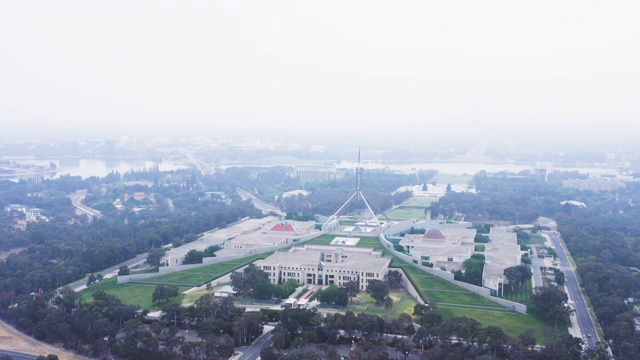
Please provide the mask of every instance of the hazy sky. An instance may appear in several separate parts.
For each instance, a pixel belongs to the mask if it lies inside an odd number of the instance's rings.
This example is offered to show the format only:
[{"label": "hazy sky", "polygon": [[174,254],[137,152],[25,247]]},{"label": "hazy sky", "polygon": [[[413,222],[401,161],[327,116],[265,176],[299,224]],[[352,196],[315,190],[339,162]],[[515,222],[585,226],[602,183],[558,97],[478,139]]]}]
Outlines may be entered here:
[{"label": "hazy sky", "polygon": [[601,132],[626,127],[625,134],[640,134],[640,3],[636,1],[447,1],[308,1],[56,1],[0,0],[0,122],[6,134],[16,129],[46,132],[62,127],[71,131],[99,132],[111,126],[126,134],[143,129],[171,128],[186,131],[215,131],[217,127],[263,128],[312,130],[325,127],[340,129],[364,128],[429,133],[439,128],[467,130],[482,127],[503,135],[499,125],[518,130],[588,127]]}]

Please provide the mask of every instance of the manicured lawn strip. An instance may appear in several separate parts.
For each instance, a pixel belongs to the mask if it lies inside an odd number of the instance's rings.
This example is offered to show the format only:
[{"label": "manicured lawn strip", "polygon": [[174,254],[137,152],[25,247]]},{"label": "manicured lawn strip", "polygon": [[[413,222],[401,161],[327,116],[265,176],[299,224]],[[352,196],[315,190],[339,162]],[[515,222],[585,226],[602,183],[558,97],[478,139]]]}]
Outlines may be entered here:
[{"label": "manicured lawn strip", "polygon": [[408,315],[412,316],[414,308],[417,303],[417,302],[413,297],[409,295],[404,295],[406,296],[403,296],[395,311],[394,316],[397,317],[404,313],[408,314]]},{"label": "manicured lawn strip", "polygon": [[[89,302],[93,301],[92,294],[97,291],[100,290],[118,297],[125,304],[137,305],[143,309],[156,310],[156,306],[152,302],[152,295],[156,287],[155,285],[138,285],[116,284],[116,278],[104,279],[101,283],[94,284],[80,292],[81,298],[81,302]],[[187,287],[178,287],[179,295],[175,298],[168,301],[161,302],[158,309],[170,303],[181,303],[185,295],[181,293],[189,289]]]},{"label": "manicured lawn strip", "polygon": [[424,300],[437,303],[441,302],[445,303],[467,305],[491,307],[500,309],[504,307],[490,300],[438,277],[425,272],[405,263],[402,265],[400,264],[401,260],[398,260],[394,266],[403,268],[409,279]]},{"label": "manicured lawn strip", "polygon": [[546,239],[541,235],[537,233],[532,233],[528,231],[527,231],[531,237],[531,238],[529,241],[529,243],[536,244],[544,244],[546,241]]},{"label": "manicured lawn strip", "polygon": [[182,302],[183,305],[190,305],[195,303],[199,298],[208,293],[212,294],[219,289],[225,286],[225,285],[214,286],[209,292],[205,289],[189,293],[189,294],[184,295]]},{"label": "manicured lawn strip", "polygon": [[148,284],[182,284],[186,286],[199,286],[209,281],[213,280],[238,269],[254,261],[270,256],[274,252],[270,252],[264,254],[213,264],[191,269],[163,275],[147,279],[137,280],[131,283]]},{"label": "manicured lawn strip", "polygon": [[486,247],[485,244],[476,244],[474,245],[475,249],[473,249],[477,252],[484,252]]},{"label": "manicured lawn strip", "polygon": [[[408,208],[404,208],[400,207],[393,210],[387,213],[388,217],[393,220],[400,221],[416,219],[424,219],[425,215],[424,209]],[[385,217],[379,217],[381,220]]]},{"label": "manicured lawn strip", "polygon": [[433,202],[438,200],[437,198],[433,197],[413,197],[400,205],[405,206],[411,206],[426,207],[430,206]]},{"label": "manicured lawn strip", "polygon": [[[392,292],[388,295],[393,299],[393,304],[390,309],[386,309],[382,306],[376,306],[375,301],[370,295],[363,291],[353,298],[353,303],[351,302],[345,307],[334,307],[337,309],[344,312],[349,311],[356,313],[363,313],[385,317],[397,317],[405,312],[411,315],[416,302],[410,295],[400,292]],[[323,304],[322,308],[334,308],[331,306],[324,306]]]},{"label": "manicured lawn strip", "polygon": [[530,279],[525,282],[521,291],[515,288],[513,292],[510,286],[506,286],[505,289],[503,298],[511,301],[523,303],[530,303],[531,299],[532,289],[532,282]]},{"label": "manicured lawn strip", "polygon": [[[543,345],[547,337],[551,334],[554,339],[557,331],[551,326],[546,324],[542,321],[534,316],[530,315],[524,315],[511,312],[505,312],[489,311],[477,309],[438,307],[438,310],[445,320],[456,316],[460,317],[464,316],[472,318],[481,323],[482,327],[490,326],[498,326],[502,328],[504,332],[510,336],[515,337],[523,333],[529,328],[533,329],[535,337],[539,345]],[[566,332],[566,328],[560,328],[559,331]]]}]

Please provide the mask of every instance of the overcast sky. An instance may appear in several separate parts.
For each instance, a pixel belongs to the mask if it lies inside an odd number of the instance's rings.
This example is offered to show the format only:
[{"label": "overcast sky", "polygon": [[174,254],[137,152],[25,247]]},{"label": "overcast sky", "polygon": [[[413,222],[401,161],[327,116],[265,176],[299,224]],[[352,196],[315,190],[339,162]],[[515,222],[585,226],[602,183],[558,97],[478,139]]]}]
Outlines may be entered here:
[{"label": "overcast sky", "polygon": [[97,133],[111,126],[123,134],[144,129],[176,129],[214,132],[218,128],[257,128],[314,130],[321,128],[349,129],[362,128],[428,133],[438,128],[508,130],[558,127],[564,130],[585,126],[598,131],[626,128],[625,134],[640,134],[640,1],[449,1],[303,1],[56,1],[0,0],[0,121],[7,134],[16,129],[49,132],[56,128]]}]

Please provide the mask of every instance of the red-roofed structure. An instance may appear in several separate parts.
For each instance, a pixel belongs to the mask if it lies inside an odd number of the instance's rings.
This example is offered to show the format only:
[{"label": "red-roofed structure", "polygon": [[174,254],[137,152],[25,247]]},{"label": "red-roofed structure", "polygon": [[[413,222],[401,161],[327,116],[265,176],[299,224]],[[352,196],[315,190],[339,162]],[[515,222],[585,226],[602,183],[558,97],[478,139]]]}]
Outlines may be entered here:
[{"label": "red-roofed structure", "polygon": [[291,223],[278,223],[272,227],[270,231],[276,231],[291,232],[295,232],[295,229]]},{"label": "red-roofed structure", "polygon": [[446,237],[441,230],[433,228],[431,228],[421,237],[427,239],[446,240]]}]

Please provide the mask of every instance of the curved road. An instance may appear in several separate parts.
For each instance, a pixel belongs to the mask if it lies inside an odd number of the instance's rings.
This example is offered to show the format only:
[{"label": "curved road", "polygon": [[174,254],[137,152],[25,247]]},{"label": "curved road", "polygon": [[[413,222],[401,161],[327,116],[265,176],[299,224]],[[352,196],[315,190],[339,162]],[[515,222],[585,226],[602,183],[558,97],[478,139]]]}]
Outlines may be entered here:
[{"label": "curved road", "polygon": [[259,199],[255,196],[248,192],[241,189],[237,189],[237,193],[243,200],[250,199],[256,208],[260,210],[265,214],[272,212],[284,217],[286,214],[278,209],[278,208]]},{"label": "curved road", "polygon": [[83,204],[82,203],[87,193],[87,189],[82,190],[78,190],[66,196],[71,200],[74,207],[81,212],[89,216],[90,219],[94,217],[98,218],[102,218],[101,212],[95,209],[89,207]]}]

